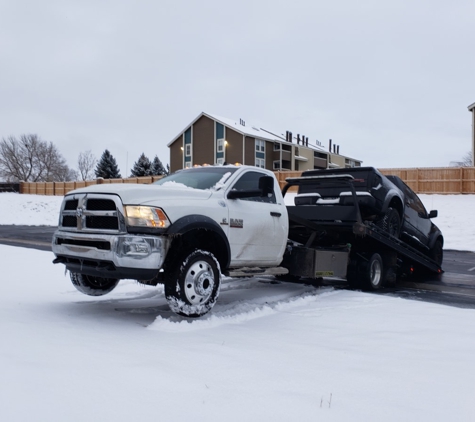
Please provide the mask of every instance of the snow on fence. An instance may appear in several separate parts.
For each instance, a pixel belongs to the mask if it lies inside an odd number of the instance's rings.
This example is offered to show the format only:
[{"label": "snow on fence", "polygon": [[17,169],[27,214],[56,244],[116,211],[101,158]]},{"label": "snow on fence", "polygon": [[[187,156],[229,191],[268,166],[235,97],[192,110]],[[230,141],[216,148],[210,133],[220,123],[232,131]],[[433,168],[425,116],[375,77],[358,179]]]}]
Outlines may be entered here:
[{"label": "snow on fence", "polygon": [[143,177],[120,179],[99,179],[87,181],[56,182],[20,182],[20,193],[26,194],[49,195],[62,196],[72,190],[93,185],[100,184],[120,183],[143,184],[150,184],[162,178],[164,176],[150,176],[148,177]]},{"label": "snow on fence", "polygon": [[[449,167],[447,168],[401,168],[379,169],[384,175],[394,175],[398,176],[410,186],[416,193],[433,194],[475,194],[475,167]],[[20,193],[44,195],[53,195],[62,196],[72,190],[79,188],[97,184],[119,183],[148,184],[160,179],[164,176],[152,176],[146,177],[120,179],[100,179],[89,181],[63,182],[20,182]],[[273,174],[275,174],[281,188],[286,184],[285,179],[288,177],[299,177],[303,172],[295,171],[278,171]],[[296,191],[297,187],[291,187],[289,192]]]}]

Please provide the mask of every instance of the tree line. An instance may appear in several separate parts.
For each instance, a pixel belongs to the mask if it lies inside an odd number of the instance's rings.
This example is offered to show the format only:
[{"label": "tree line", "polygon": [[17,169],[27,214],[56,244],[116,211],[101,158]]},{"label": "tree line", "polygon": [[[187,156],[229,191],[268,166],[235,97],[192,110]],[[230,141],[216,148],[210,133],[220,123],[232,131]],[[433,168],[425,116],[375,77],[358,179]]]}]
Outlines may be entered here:
[{"label": "tree line", "polygon": [[[18,138],[11,136],[0,141],[0,179],[9,182],[23,181],[28,182],[47,182],[60,181],[89,180],[100,177],[106,179],[121,178],[119,168],[115,159],[108,149],[103,152],[101,157],[98,161],[90,150],[80,153],[78,157],[77,170],[70,168],[56,146],[51,142],[44,141],[37,134],[25,134]],[[134,164],[129,177],[136,177],[160,175],[165,175],[169,173],[169,166],[164,167],[157,155],[151,161],[143,152]]]}]

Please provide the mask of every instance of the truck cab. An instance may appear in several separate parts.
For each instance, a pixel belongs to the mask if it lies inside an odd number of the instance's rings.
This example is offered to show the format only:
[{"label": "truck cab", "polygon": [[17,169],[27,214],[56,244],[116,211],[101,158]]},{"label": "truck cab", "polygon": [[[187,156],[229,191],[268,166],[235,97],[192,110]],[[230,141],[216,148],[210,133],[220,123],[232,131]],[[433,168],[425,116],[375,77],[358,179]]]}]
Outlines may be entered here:
[{"label": "truck cab", "polygon": [[119,184],[97,185],[75,190],[67,194],[62,203],[58,229],[54,234],[52,249],[56,256],[55,263],[63,263],[70,272],[73,284],[83,293],[95,296],[107,293],[114,289],[121,278],[132,278],[146,284],[164,283],[167,299],[173,310],[187,316],[200,316],[212,307],[219,291],[221,273],[233,268],[250,267],[274,267],[281,263],[286,246],[288,231],[288,214],[278,183],[272,171],[250,166],[206,166],[181,170],[150,185],[131,185]]}]

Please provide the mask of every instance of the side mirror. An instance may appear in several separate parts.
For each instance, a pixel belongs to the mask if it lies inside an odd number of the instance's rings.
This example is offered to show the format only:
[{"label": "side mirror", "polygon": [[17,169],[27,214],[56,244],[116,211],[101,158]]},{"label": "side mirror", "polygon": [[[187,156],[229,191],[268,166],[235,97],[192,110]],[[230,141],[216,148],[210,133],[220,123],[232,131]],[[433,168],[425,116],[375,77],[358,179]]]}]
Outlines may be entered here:
[{"label": "side mirror", "polygon": [[271,176],[261,176],[259,180],[259,188],[262,192],[261,196],[264,197],[268,197],[268,195],[273,193],[274,183],[274,178]]},{"label": "side mirror", "polygon": [[436,218],[438,215],[438,211],[436,210],[431,210],[429,213],[428,219],[429,218]]}]

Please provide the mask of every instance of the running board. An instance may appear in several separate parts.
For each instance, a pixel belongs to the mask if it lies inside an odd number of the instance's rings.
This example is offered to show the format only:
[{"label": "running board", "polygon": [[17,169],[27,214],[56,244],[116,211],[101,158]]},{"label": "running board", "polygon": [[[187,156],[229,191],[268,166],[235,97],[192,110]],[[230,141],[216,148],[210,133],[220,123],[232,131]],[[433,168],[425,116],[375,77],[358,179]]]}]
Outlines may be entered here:
[{"label": "running board", "polygon": [[266,276],[284,275],[289,273],[288,268],[280,267],[262,268],[256,267],[243,267],[234,269],[224,272],[224,275],[231,277],[241,277]]}]

